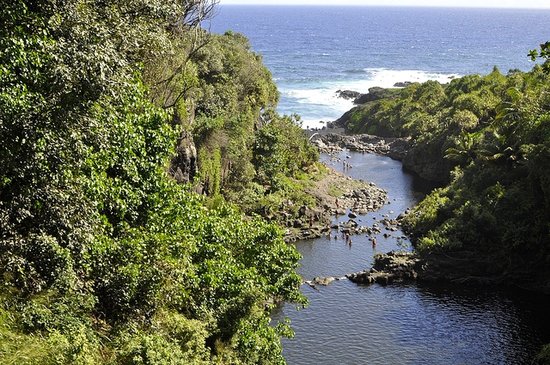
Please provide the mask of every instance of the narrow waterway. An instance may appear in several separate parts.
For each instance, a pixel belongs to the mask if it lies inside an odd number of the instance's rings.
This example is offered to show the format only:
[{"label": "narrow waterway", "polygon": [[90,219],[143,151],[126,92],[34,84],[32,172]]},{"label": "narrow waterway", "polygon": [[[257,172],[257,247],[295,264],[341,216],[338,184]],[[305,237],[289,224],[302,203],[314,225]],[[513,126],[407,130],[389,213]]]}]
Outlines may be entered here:
[{"label": "narrow waterway", "polygon": [[[356,364],[529,364],[543,343],[550,343],[550,317],[548,313],[549,298],[530,293],[492,288],[420,285],[359,286],[346,280],[341,280],[316,290],[304,285],[302,289],[309,299],[309,307],[298,311],[291,305],[282,306],[274,316],[274,320],[290,317],[296,338],[283,341],[284,353],[289,365]],[[401,232],[391,232],[382,230],[375,248],[366,235],[353,236],[350,246],[341,237],[334,239],[323,238],[296,243],[303,257],[299,271],[306,281],[318,276],[341,276],[371,267],[373,254],[398,249],[410,249],[410,243]],[[360,225],[372,225],[385,216],[394,218],[420,199],[421,193],[415,192],[421,189],[412,176],[402,171],[401,163],[385,157],[368,154],[342,152],[336,160],[324,155],[324,162],[341,172],[344,159],[353,166],[344,172],[355,178],[374,182],[388,192],[389,203],[380,211],[356,218]],[[392,235],[385,239],[384,232]]]}]

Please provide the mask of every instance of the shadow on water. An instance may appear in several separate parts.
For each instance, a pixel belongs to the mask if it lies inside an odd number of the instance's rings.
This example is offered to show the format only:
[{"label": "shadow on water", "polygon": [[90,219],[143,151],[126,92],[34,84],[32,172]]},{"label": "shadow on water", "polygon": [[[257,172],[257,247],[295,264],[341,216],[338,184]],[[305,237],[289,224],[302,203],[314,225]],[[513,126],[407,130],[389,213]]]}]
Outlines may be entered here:
[{"label": "shadow on water", "polygon": [[[311,303],[307,308],[298,311],[292,305],[284,305],[273,314],[274,321],[289,317],[296,334],[294,339],[283,340],[284,354],[289,364],[522,364],[528,363],[544,343],[550,342],[550,319],[547,313],[550,297],[520,291],[483,287],[419,285],[359,286],[343,279],[316,291],[307,286],[301,287]],[[372,254],[401,248],[410,249],[410,242],[402,237],[402,232],[393,232],[388,238],[378,235],[378,244],[374,248],[366,235],[353,236],[353,246],[348,246],[341,238],[337,240],[324,238],[310,241],[298,242],[296,246],[303,256],[299,272],[307,281],[316,276],[339,276],[369,268],[372,264]],[[343,158],[354,167],[345,172],[355,178],[374,182],[388,192],[389,203],[379,211],[358,217],[359,225],[371,225],[385,215],[393,218],[417,202],[423,192],[415,192],[414,178],[402,170],[401,164],[388,158],[369,154],[343,152],[335,158],[323,157],[326,164],[341,170]]]}]

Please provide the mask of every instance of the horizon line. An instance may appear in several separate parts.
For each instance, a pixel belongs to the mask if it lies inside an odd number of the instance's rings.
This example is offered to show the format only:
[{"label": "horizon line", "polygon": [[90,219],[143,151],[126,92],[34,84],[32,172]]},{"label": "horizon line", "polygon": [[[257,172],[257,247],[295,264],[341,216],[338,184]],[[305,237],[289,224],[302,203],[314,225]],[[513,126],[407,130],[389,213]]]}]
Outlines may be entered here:
[{"label": "horizon line", "polygon": [[385,4],[321,4],[295,3],[269,3],[265,4],[257,3],[223,3],[219,2],[218,6],[244,6],[267,7],[278,7],[287,6],[296,7],[300,6],[305,7],[367,7],[390,8],[436,8],[459,9],[498,9],[521,10],[550,10],[550,7],[528,6],[477,6],[467,5],[463,6],[457,5],[421,5]]}]

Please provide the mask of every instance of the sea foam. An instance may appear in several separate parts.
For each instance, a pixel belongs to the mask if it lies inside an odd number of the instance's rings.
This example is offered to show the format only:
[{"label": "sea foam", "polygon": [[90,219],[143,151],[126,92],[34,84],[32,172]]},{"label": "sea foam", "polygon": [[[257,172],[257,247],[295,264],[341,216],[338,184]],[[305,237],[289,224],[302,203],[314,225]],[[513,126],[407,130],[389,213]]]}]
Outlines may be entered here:
[{"label": "sea foam", "polygon": [[382,87],[387,88],[392,87],[399,82],[424,82],[432,79],[444,84],[461,75],[455,74],[430,72],[419,70],[394,70],[383,68],[364,68],[361,74],[356,73],[353,79],[302,82],[298,84],[288,84],[279,86],[281,93],[281,101],[279,111],[285,114],[300,114],[302,118],[302,128],[322,128],[326,122],[335,120],[354,106],[352,100],[348,100],[338,97],[337,90],[351,90],[366,94],[371,87]]}]

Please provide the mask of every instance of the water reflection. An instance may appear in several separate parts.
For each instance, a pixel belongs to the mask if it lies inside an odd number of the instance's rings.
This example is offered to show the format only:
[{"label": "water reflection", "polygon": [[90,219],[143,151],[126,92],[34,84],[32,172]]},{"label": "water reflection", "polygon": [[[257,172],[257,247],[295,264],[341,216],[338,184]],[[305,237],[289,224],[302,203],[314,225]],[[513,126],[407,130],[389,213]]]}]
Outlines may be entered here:
[{"label": "water reflection", "polygon": [[[284,353],[289,364],[518,364],[529,363],[542,344],[550,342],[550,320],[546,313],[550,298],[529,293],[490,288],[416,285],[359,286],[345,280],[335,282],[316,291],[307,286],[302,287],[311,302],[309,307],[299,311],[287,304],[274,314],[274,320],[289,316],[297,336],[293,339],[284,341]],[[316,276],[339,276],[370,267],[374,251],[366,236],[355,236],[351,249],[341,239],[336,241],[323,238],[298,243],[297,247],[304,257],[299,271],[304,278],[310,279]],[[348,161],[354,166],[349,172],[353,177],[371,181],[388,191],[391,204],[387,205],[379,212],[359,217],[362,225],[378,220],[385,214],[394,217],[415,203],[419,197],[413,192],[413,177],[402,171],[400,163],[384,157],[350,153]],[[379,237],[376,251],[384,252],[397,248],[397,238],[402,234],[398,232],[386,239]],[[330,161],[336,168],[342,162]]]}]

